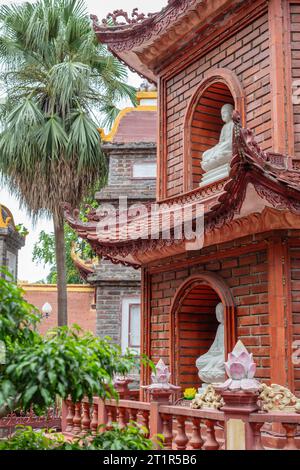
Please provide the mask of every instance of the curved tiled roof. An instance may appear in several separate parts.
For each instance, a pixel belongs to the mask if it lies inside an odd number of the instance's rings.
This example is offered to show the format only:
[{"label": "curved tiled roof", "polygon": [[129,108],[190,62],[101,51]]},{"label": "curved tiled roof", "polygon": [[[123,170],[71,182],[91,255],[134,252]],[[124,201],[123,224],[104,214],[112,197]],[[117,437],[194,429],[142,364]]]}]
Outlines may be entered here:
[{"label": "curved tiled roof", "polygon": [[148,105],[140,104],[140,100],[151,101],[157,99],[157,92],[149,92],[138,92],[137,97],[139,103],[137,107],[128,107],[120,111],[109,133],[105,134],[103,129],[100,129],[101,138],[103,142],[117,143],[156,143],[157,137],[157,106],[152,104]]},{"label": "curved tiled roof", "polygon": [[[134,8],[131,19],[124,10],[117,10],[108,15],[110,21],[104,20],[100,23],[97,17],[92,14],[93,26],[99,42],[107,44],[111,52],[136,72],[156,83],[156,69],[168,58],[172,57],[177,50],[192,40],[199,28],[208,26],[213,27],[213,18],[222,16],[225,18],[232,6],[243,6],[246,0],[217,0],[213,1],[205,0],[169,0],[167,6],[157,13],[148,15],[139,14]],[[118,17],[122,17],[122,22],[118,23]],[[208,35],[211,36],[211,30]]]},{"label": "curved tiled roof", "polygon": [[13,216],[10,210],[5,206],[1,204],[0,205],[0,228],[6,228],[10,225],[15,228],[15,225]]},{"label": "curved tiled roof", "polygon": [[[284,228],[300,228],[300,171],[297,167],[291,168],[289,163],[292,159],[280,154],[263,152],[256,142],[252,131],[241,127],[239,117],[236,112],[234,119],[233,156],[229,176],[224,180],[158,203],[158,207],[163,208],[163,215],[159,215],[160,219],[164,217],[169,220],[171,228],[171,237],[167,240],[163,239],[160,223],[154,227],[158,233],[153,232],[153,221],[150,209],[137,216],[123,212],[116,225],[108,219],[106,226],[101,230],[98,223],[104,216],[96,212],[90,212],[88,223],[82,223],[77,216],[78,211],[72,211],[69,206],[65,206],[65,215],[68,222],[77,232],[80,237],[87,240],[98,254],[112,260],[137,267],[146,262],[186,251],[186,239],[176,239],[175,233],[180,221],[173,213],[174,204],[192,208],[194,222],[196,204],[202,204],[204,208],[204,244],[207,245],[237,238],[245,233],[245,226],[249,233]],[[249,187],[252,192],[249,197]]]}]

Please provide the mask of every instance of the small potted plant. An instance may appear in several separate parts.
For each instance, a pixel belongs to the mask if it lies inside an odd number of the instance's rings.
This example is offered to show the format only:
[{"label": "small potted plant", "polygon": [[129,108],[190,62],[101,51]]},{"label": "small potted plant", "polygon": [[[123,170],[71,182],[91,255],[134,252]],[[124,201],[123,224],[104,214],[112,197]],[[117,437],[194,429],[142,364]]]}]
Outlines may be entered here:
[{"label": "small potted plant", "polygon": [[186,388],[183,393],[184,399],[188,400],[192,400],[194,399],[197,392],[198,391],[194,388]]}]

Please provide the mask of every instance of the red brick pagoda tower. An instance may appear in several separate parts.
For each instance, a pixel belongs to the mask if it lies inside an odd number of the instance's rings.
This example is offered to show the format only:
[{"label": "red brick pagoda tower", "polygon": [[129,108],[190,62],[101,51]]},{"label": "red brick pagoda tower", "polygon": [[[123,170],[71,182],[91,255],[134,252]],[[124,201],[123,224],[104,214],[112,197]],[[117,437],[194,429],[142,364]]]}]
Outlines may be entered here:
[{"label": "red brick pagoda tower", "polygon": [[[200,385],[194,361],[208,350],[215,336],[217,326],[214,313],[217,303],[222,302],[225,310],[225,349],[228,353],[239,338],[253,354],[258,367],[257,377],[264,381],[279,383],[300,394],[300,369],[295,352],[300,335],[300,103],[297,95],[300,64],[300,2],[295,0],[215,0],[169,0],[168,5],[159,13],[148,16],[136,14],[124,24],[118,24],[118,11],[110,16],[114,24],[93,22],[99,41],[106,44],[113,53],[143,76],[159,85],[159,135],[157,199],[159,206],[170,207],[171,235],[169,239],[164,238],[160,230],[157,237],[144,236],[152,221],[144,215],[117,225],[117,232],[105,237],[97,228],[97,216],[83,225],[70,208],[66,208],[67,219],[81,237],[88,239],[98,254],[114,262],[142,268],[143,312],[142,351],[156,362],[160,357],[171,367],[172,382],[184,387]],[[223,124],[219,112],[225,103],[234,106],[233,150],[228,176],[205,185],[201,184],[203,176],[202,161],[203,153],[217,144]],[[201,248],[190,250],[186,238],[178,240],[175,235],[176,222],[171,213],[173,203],[185,205],[198,203],[204,206],[204,242]],[[133,238],[130,234],[138,226],[142,227],[142,236]],[[149,383],[148,371],[144,371],[142,383]]]}]

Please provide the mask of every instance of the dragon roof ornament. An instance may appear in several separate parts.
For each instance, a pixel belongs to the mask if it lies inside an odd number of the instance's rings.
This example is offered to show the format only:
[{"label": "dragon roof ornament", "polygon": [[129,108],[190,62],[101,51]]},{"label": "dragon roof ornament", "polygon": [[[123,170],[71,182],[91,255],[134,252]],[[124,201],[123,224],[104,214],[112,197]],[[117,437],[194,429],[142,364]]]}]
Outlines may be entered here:
[{"label": "dragon roof ornament", "polygon": [[[102,19],[102,24],[109,27],[112,26],[116,26],[131,25],[143,22],[148,19],[152,18],[152,17],[157,15],[157,13],[150,13],[146,14],[138,12],[138,8],[134,8],[131,13],[131,18],[128,13],[122,9],[118,9],[113,11],[112,13],[108,13],[105,19]],[[122,22],[118,21],[119,17],[124,18],[125,22],[123,20]]]}]

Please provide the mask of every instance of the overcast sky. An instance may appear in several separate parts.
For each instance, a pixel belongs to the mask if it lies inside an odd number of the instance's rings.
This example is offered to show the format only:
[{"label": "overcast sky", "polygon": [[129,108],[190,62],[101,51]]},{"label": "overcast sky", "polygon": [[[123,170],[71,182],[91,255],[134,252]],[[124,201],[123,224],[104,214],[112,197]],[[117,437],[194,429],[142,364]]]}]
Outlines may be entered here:
[{"label": "overcast sky", "polygon": [[[43,279],[47,276],[48,270],[41,265],[37,265],[32,262],[32,251],[34,243],[38,240],[38,237],[41,230],[52,232],[54,228],[50,220],[40,220],[34,228],[30,219],[19,207],[18,201],[3,188],[0,187],[0,202],[6,206],[13,212],[15,224],[22,223],[29,229],[29,234],[26,238],[26,242],[25,247],[21,249],[19,256],[19,260],[18,279],[33,282]],[[89,12],[98,16],[99,20],[106,17],[107,13],[111,12],[116,9],[122,9],[130,13],[134,7],[138,7],[140,12],[146,13],[158,11],[167,4],[167,0],[111,0],[107,1],[99,0],[86,0]],[[137,86],[141,83],[141,78],[137,75],[129,72],[129,81],[132,85]],[[13,2],[0,0],[0,5],[10,3],[22,3],[22,0],[17,0]]]}]

